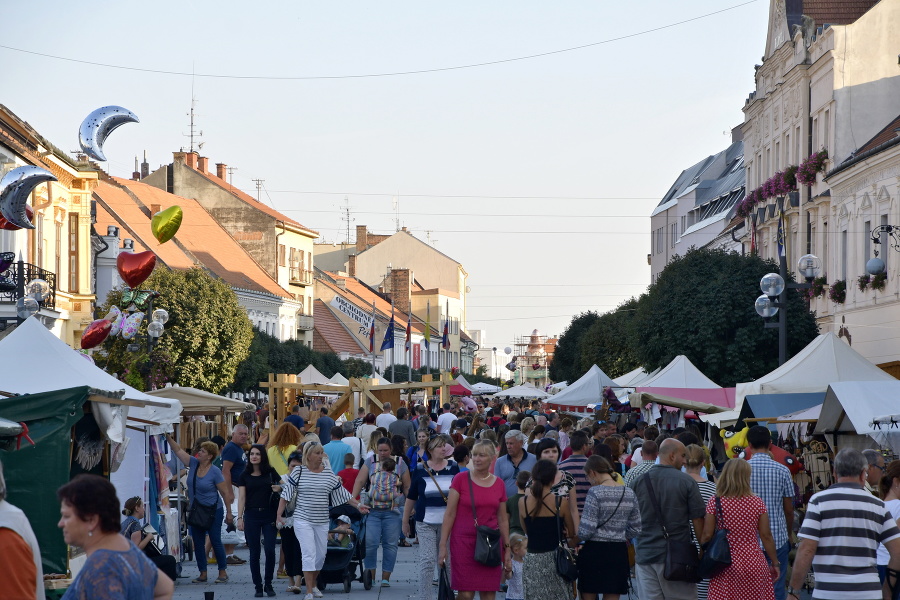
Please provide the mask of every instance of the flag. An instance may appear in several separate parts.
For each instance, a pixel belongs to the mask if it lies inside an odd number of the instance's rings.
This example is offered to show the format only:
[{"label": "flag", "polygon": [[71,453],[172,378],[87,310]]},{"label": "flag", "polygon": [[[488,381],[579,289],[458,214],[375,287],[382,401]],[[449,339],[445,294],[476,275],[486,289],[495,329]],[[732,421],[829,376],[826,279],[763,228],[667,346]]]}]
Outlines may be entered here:
[{"label": "flag", "polygon": [[784,258],[786,255],[786,245],[785,232],[784,213],[782,209],[779,214],[779,218],[777,234],[777,249],[779,258]]},{"label": "flag", "polygon": [[406,331],[406,336],[405,351],[410,351],[412,346],[411,324],[412,316],[410,311],[407,316],[408,316]]},{"label": "flag", "polygon": [[374,352],[375,328],[375,304],[373,301],[373,308],[370,328],[369,339],[369,352]]},{"label": "flag", "polygon": [[381,345],[381,351],[394,348],[394,334],[395,322],[393,308],[392,304],[392,311],[391,318],[389,322],[386,330],[384,339]]},{"label": "flag", "polygon": [[449,300],[447,303],[447,313],[445,317],[444,325],[441,343],[442,348],[449,349],[450,345],[449,336]]},{"label": "flag", "polygon": [[425,329],[424,338],[425,348],[427,352],[430,348],[430,338],[431,334],[430,319],[430,300],[427,304],[426,315]]}]

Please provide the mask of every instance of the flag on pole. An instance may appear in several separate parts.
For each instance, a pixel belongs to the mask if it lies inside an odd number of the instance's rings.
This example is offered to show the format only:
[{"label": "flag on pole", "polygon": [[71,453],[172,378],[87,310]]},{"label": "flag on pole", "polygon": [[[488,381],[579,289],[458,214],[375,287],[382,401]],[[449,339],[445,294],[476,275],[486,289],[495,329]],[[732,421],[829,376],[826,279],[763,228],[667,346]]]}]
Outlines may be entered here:
[{"label": "flag on pole", "polygon": [[786,255],[786,245],[785,232],[784,213],[782,209],[779,214],[779,218],[777,234],[777,249],[779,258],[784,258]]},{"label": "flag on pole", "polygon": [[427,304],[426,313],[426,317],[424,338],[425,348],[427,352],[430,348],[430,338],[431,334],[430,319],[430,300]]},{"label": "flag on pole", "polygon": [[449,334],[449,300],[447,303],[447,312],[444,323],[441,345],[444,349],[448,349],[450,347]]},{"label": "flag on pole", "polygon": [[411,351],[412,346],[411,323],[412,317],[410,312],[408,312],[408,318],[406,330],[406,336],[405,351],[407,352]]},{"label": "flag on pole", "polygon": [[370,326],[369,339],[369,352],[374,352],[375,328],[375,304],[373,301],[373,306],[371,322]]},{"label": "flag on pole", "polygon": [[395,323],[393,305],[392,303],[392,311],[391,318],[389,322],[386,330],[384,339],[381,345],[381,351],[394,348],[394,333]]}]

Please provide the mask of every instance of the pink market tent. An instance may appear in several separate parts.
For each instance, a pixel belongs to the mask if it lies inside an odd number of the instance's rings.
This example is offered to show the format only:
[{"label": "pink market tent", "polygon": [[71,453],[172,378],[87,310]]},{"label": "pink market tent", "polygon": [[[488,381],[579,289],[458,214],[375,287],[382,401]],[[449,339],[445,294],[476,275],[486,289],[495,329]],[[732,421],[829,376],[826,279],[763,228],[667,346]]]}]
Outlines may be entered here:
[{"label": "pink market tent", "polygon": [[471,396],[472,394],[470,390],[465,387],[461,385],[457,384],[450,387],[449,392],[451,396]]},{"label": "pink market tent", "polygon": [[734,388],[723,388],[708,378],[684,355],[679,355],[657,373],[641,381],[629,398],[631,405],[641,407],[653,403],[705,413],[721,412],[734,408]]}]

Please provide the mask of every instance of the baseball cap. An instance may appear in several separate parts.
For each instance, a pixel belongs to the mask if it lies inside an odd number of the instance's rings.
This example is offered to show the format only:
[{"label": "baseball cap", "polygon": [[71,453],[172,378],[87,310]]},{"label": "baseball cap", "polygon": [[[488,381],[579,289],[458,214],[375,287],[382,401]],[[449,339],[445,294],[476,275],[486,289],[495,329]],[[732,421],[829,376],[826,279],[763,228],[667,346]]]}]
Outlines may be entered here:
[{"label": "baseball cap", "polygon": [[349,524],[351,523],[351,519],[346,515],[341,515],[336,519],[339,521]]}]

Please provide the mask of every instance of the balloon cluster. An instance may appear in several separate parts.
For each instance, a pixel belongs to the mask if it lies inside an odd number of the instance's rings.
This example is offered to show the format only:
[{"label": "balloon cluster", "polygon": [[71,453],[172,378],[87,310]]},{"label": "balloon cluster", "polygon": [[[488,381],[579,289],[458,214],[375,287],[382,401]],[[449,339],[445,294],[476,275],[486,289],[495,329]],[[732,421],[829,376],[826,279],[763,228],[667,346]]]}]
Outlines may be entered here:
[{"label": "balloon cluster", "polygon": [[37,186],[48,181],[57,181],[57,178],[48,171],[42,168],[30,165],[26,165],[11,170],[0,179],[0,228],[7,230],[30,229],[36,228],[32,222],[34,213],[32,208],[27,205],[28,198]]}]

